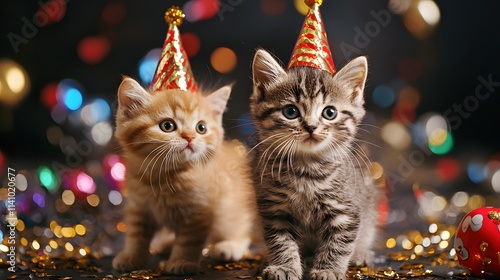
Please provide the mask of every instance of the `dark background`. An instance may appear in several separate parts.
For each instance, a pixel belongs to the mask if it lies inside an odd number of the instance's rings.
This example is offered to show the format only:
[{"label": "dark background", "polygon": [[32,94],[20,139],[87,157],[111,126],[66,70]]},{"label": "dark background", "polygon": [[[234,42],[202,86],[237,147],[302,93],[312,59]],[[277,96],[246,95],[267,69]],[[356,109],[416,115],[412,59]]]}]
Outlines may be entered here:
[{"label": "dark background", "polygon": [[[85,98],[102,97],[113,103],[122,74],[137,77],[138,62],[150,49],[161,47],[165,37],[166,25],[163,18],[164,11],[173,4],[183,5],[185,1],[143,1],[121,0],[126,12],[124,19],[115,25],[106,25],[101,18],[103,10],[111,1],[68,1],[65,17],[59,22],[39,29],[37,34],[25,44],[20,44],[16,54],[6,35],[10,32],[21,34],[23,16],[31,19],[41,5],[36,1],[4,1],[0,3],[1,26],[0,57],[15,60],[27,70],[31,83],[31,89],[26,98],[14,108],[1,104],[2,119],[11,118],[11,124],[2,126],[0,134],[0,148],[7,157],[51,158],[60,156],[60,150],[48,143],[45,136],[47,127],[54,124],[48,109],[41,104],[40,91],[47,83],[69,78],[79,81],[85,89]],[[473,94],[478,82],[477,77],[492,75],[493,81],[500,81],[500,26],[498,1],[446,1],[436,1],[441,11],[441,20],[436,29],[423,39],[416,38],[405,28],[400,15],[393,14],[389,25],[381,30],[360,53],[369,57],[370,70],[366,92],[367,108],[379,119],[391,118],[389,110],[379,108],[370,100],[371,92],[376,85],[400,80],[419,89],[422,99],[417,109],[417,117],[430,111],[442,114],[454,104],[462,104],[466,97]],[[251,91],[251,60],[256,48],[262,47],[272,52],[286,64],[289,58],[304,18],[295,8],[292,1],[268,0],[272,2],[285,2],[286,9],[276,17],[263,14],[261,6],[267,1],[222,1],[224,4],[236,3],[232,11],[226,11],[206,20],[195,22],[185,22],[181,27],[181,32],[193,32],[199,36],[202,50],[190,59],[196,78],[200,83],[215,86],[236,81],[226,118],[227,133],[233,137],[246,137],[233,128],[242,114],[248,110],[248,98]],[[340,47],[342,41],[354,46],[355,27],[362,28],[373,19],[370,11],[387,10],[388,1],[337,0],[333,1],[326,0],[321,8],[337,69],[353,57],[344,57]],[[500,120],[498,92],[494,92],[490,98],[480,103],[478,110],[472,113],[454,133],[456,140],[455,150],[473,147],[490,151],[498,150],[498,132]],[[78,58],[76,46],[83,37],[104,34],[109,40],[112,48],[104,60],[96,65],[88,65]],[[238,61],[236,69],[227,74],[220,74],[210,66],[209,57],[212,51],[219,46],[229,47],[237,53]],[[417,80],[405,80],[401,76],[400,61],[407,58],[416,59],[423,71]]]}]

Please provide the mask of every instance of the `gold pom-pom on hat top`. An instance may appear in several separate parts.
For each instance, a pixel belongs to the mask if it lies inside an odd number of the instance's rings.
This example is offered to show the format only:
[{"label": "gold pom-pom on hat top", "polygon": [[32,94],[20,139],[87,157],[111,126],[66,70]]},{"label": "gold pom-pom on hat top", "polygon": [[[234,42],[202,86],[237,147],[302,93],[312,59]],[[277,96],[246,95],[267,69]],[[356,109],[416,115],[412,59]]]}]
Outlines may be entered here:
[{"label": "gold pom-pom on hat top", "polygon": [[181,9],[177,6],[172,6],[172,7],[168,9],[165,13],[165,18],[166,22],[170,25],[174,25],[179,26],[181,25],[185,16],[185,15]]},{"label": "gold pom-pom on hat top", "polygon": [[188,58],[181,41],[180,33],[178,28],[181,24],[185,15],[180,8],[176,6],[173,6],[165,12],[165,19],[169,26],[165,42],[163,46],[162,53],[151,86],[153,92],[171,89],[178,89],[195,93],[197,90],[197,85],[193,76],[190,64]]},{"label": "gold pom-pom on hat top", "polygon": [[289,69],[293,67],[304,66],[312,67],[326,71],[333,75],[336,71],[322,18],[318,7],[324,2],[321,0],[305,0],[305,2],[310,8],[308,14],[307,14],[295,46],[288,66]]}]

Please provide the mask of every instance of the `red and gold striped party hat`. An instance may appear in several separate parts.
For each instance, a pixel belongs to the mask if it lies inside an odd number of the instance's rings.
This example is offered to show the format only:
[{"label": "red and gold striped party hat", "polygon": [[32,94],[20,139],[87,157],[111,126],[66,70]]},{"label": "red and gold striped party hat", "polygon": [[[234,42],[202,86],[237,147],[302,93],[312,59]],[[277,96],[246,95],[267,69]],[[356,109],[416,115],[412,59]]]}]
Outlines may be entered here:
[{"label": "red and gold striped party hat", "polygon": [[155,75],[152,81],[151,87],[154,92],[167,89],[178,89],[186,91],[196,92],[197,88],[197,85],[193,76],[190,64],[188,58],[181,41],[180,33],[178,28],[182,23],[184,16],[185,16],[180,8],[176,6],[173,6],[165,12],[165,19],[169,26],[165,42],[164,43],[162,53],[156,71]]},{"label": "red and gold striped party hat", "polygon": [[321,0],[305,0],[305,3],[309,6],[309,10],[304,22],[298,39],[292,54],[288,67],[289,68],[300,66],[307,66],[316,68],[327,71],[333,75],[336,71],[326,34],[325,29],[319,8],[323,1]]}]

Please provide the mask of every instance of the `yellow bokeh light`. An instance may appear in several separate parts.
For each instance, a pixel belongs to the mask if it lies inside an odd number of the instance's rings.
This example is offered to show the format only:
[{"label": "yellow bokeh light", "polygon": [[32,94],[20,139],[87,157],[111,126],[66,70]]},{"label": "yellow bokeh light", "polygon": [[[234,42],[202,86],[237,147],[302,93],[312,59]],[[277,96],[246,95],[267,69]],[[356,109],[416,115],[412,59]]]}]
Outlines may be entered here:
[{"label": "yellow bokeh light", "polygon": [[485,201],[484,197],[483,197],[479,195],[473,195],[469,198],[468,205],[470,209],[475,209],[486,206],[485,205]]},{"label": "yellow bokeh light", "polygon": [[396,239],[392,238],[389,238],[386,242],[386,247],[389,248],[393,248],[395,247],[397,242],[396,243]]},{"label": "yellow bokeh light", "polygon": [[96,207],[99,205],[100,201],[99,197],[97,195],[93,194],[88,196],[87,197],[87,201],[91,206]]},{"label": "yellow bokeh light", "polygon": [[440,249],[445,249],[449,246],[449,242],[444,240],[438,243],[440,244],[438,245]]},{"label": "yellow bokeh light", "polygon": [[7,71],[5,75],[6,81],[8,86],[13,93],[17,94],[23,91],[25,87],[25,78],[24,74],[20,68],[14,66],[8,70]]},{"label": "yellow bokeh light", "polygon": [[35,250],[41,249],[40,248],[40,243],[39,245],[38,241],[34,240],[31,245],[31,247]]},{"label": "yellow bokeh light", "polygon": [[16,229],[20,232],[24,231],[25,227],[25,225],[23,221],[24,220],[18,219],[16,227]]},{"label": "yellow bokeh light", "polygon": [[377,162],[372,162],[371,167],[371,172],[372,178],[376,180],[381,178],[384,172],[384,170],[382,166]]},{"label": "yellow bokeh light", "polygon": [[0,245],[0,251],[5,252],[5,253],[9,252],[9,247],[5,245],[1,244]]},{"label": "yellow bokeh light", "polygon": [[75,236],[75,230],[71,227],[64,227],[61,229],[61,233],[63,237],[67,238],[71,238]]},{"label": "yellow bokeh light", "polygon": [[63,236],[61,232],[62,228],[61,226],[57,225],[53,230],[54,235],[59,238],[62,238]]},{"label": "yellow bokeh light", "polygon": [[217,71],[221,73],[227,73],[233,70],[235,67],[237,63],[237,57],[233,50],[230,49],[225,47],[221,47],[214,50],[211,55],[210,60],[212,67]]},{"label": "yellow bokeh light", "polygon": [[28,241],[26,238],[22,237],[20,240],[21,245],[23,246],[27,246],[29,242]]},{"label": "yellow bokeh light", "polygon": [[421,245],[416,245],[414,249],[415,254],[420,255],[424,252],[424,247]]},{"label": "yellow bokeh light", "polygon": [[448,240],[451,236],[450,232],[446,230],[444,231],[442,231],[440,235],[442,240]]},{"label": "yellow bokeh light", "polygon": [[306,15],[309,9],[309,8],[305,2],[304,0],[294,0],[294,5],[298,12],[303,15]]},{"label": "yellow bokeh light", "polygon": [[405,238],[402,242],[402,247],[407,250],[411,250],[413,248],[413,244],[410,240],[406,239]]},{"label": "yellow bokeh light", "polygon": [[58,248],[58,244],[57,243],[55,240],[51,240],[49,243],[49,246],[54,249],[57,249]]},{"label": "yellow bokeh light", "polygon": [[65,246],[64,246],[67,251],[72,252],[74,249],[73,245],[70,243],[69,242],[65,243]]},{"label": "yellow bokeh light", "polygon": [[75,227],[75,230],[76,234],[80,235],[81,236],[85,235],[86,231],[86,229],[83,225],[79,224],[78,223]]},{"label": "yellow bokeh light", "polygon": [[441,128],[434,129],[429,138],[429,144],[435,146],[440,146],[446,141],[448,134],[446,130],[442,128]]},{"label": "yellow bokeh light", "polygon": [[88,254],[87,253],[85,249],[83,248],[82,247],[79,251],[80,255],[84,256]]},{"label": "yellow bokeh light", "polygon": [[429,229],[428,229],[430,233],[434,233],[436,232],[438,228],[437,224],[433,223],[430,225],[429,224]]},{"label": "yellow bokeh light", "polygon": [[63,202],[67,205],[73,205],[75,201],[75,197],[74,193],[70,190],[64,190],[62,194],[62,198]]}]

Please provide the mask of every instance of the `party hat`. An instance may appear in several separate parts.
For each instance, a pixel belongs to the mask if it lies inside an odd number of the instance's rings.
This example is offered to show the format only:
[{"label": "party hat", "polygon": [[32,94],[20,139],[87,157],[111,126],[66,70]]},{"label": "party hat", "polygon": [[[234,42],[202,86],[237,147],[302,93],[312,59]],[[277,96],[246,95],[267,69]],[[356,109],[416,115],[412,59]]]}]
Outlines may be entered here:
[{"label": "party hat", "polygon": [[157,67],[155,75],[152,81],[151,87],[154,92],[167,89],[178,89],[186,91],[196,92],[197,88],[197,85],[194,79],[188,58],[181,41],[180,33],[178,28],[182,23],[184,16],[185,16],[180,8],[176,6],[173,6],[165,12],[165,19],[169,26],[159,63]]},{"label": "party hat", "polygon": [[305,3],[309,6],[309,10],[304,22],[298,39],[292,54],[288,67],[289,68],[300,66],[307,66],[316,68],[327,71],[333,75],[336,71],[331,52],[329,46],[325,29],[319,8],[323,1],[321,0],[305,0]]}]

